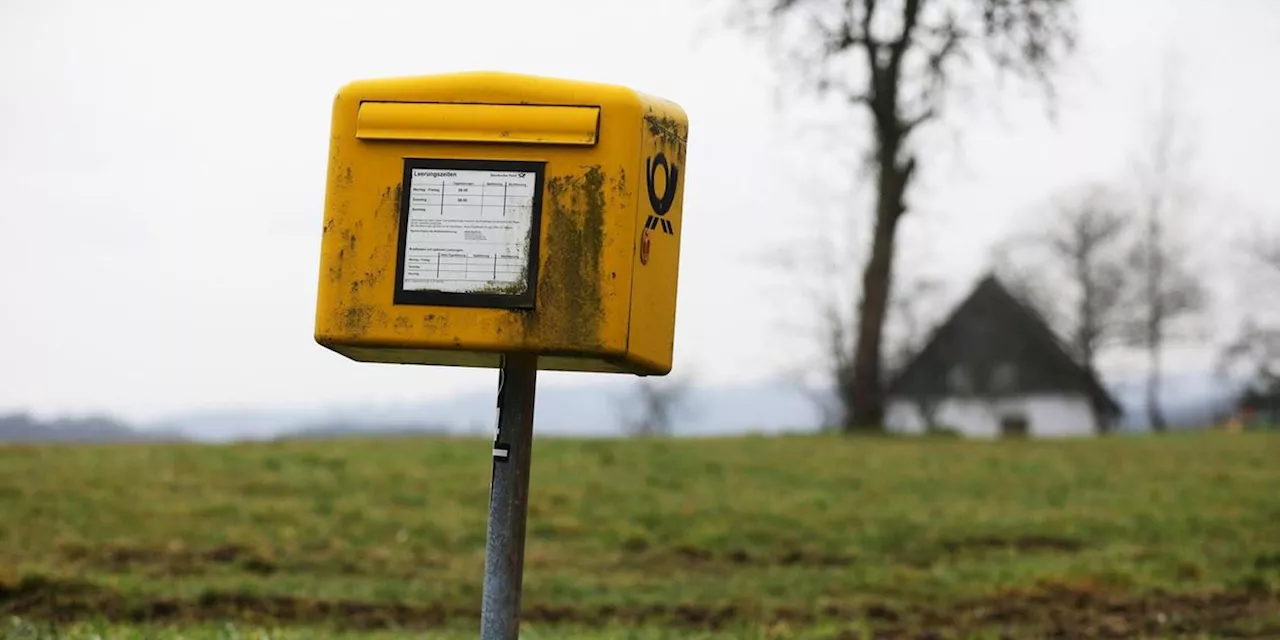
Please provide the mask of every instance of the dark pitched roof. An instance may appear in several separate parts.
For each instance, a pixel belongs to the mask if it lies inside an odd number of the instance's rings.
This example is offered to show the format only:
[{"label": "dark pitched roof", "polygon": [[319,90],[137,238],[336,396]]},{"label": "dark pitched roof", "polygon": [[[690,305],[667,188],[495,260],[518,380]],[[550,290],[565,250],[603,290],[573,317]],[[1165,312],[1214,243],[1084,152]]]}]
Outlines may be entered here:
[{"label": "dark pitched roof", "polygon": [[[888,395],[914,395],[943,396],[966,392],[965,387],[957,388],[957,383],[968,380],[969,392],[990,393],[997,383],[1002,393],[1055,392],[1075,391],[1087,394],[1097,408],[1116,417],[1122,412],[1118,403],[1102,386],[1094,373],[1080,364],[1039,314],[1012,295],[993,275],[982,279],[971,293],[935,331],[927,343],[905,367],[889,381]],[[959,381],[952,372],[963,373]]]}]

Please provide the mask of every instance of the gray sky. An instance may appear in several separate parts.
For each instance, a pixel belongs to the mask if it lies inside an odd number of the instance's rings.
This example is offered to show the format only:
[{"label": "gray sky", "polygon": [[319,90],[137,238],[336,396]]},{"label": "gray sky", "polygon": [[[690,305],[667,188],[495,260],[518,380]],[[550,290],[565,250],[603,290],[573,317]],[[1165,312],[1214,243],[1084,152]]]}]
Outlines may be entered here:
[{"label": "gray sky", "polygon": [[[139,420],[202,407],[398,401],[435,397],[494,384],[492,371],[356,364],[314,345],[312,328],[331,98],[341,83],[360,78],[489,69],[620,83],[677,101],[691,120],[678,318],[677,369],[696,372],[704,382],[734,382],[769,376],[793,361],[799,342],[778,327],[803,309],[751,269],[751,257],[805,233],[815,219],[808,211],[845,188],[829,181],[851,171],[816,144],[813,130],[775,105],[769,59],[732,34],[716,33],[688,0],[650,0],[643,10],[624,2],[243,2],[193,3],[0,0],[0,319],[0,408],[53,413],[108,411]],[[1095,0],[1081,4],[1083,50],[1062,84],[1061,119],[1053,126],[1031,102],[1012,102],[997,116],[959,115],[947,124],[962,137],[931,158],[904,233],[904,255],[923,271],[948,278],[959,295],[981,271],[989,244],[1023,221],[1029,207],[1057,187],[1122,171],[1171,46],[1187,64],[1188,110],[1200,124],[1196,176],[1213,210],[1190,227],[1196,240],[1222,242],[1243,216],[1280,215],[1271,151],[1280,147],[1280,91],[1272,81],[1280,54],[1280,4],[1267,0]],[[1209,257],[1224,294],[1230,294],[1222,251]],[[583,381],[583,374],[543,374],[543,384]]]}]

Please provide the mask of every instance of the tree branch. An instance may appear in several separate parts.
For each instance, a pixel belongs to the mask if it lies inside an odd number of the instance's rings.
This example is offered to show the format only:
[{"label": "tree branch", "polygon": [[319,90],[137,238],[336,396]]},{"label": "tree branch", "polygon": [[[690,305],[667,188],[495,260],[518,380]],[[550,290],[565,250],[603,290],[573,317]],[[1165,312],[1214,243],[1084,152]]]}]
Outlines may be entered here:
[{"label": "tree branch", "polygon": [[918,127],[938,117],[938,109],[933,105],[929,105],[916,115],[904,118],[902,122],[902,129],[904,136],[909,134]]},{"label": "tree branch", "polygon": [[848,101],[853,104],[869,106],[872,104],[872,94],[865,92],[854,92],[850,91],[848,95]]},{"label": "tree branch", "polygon": [[[873,35],[871,28],[872,22],[877,6],[877,0],[864,0],[864,13],[861,19],[861,35],[859,39],[863,46],[868,57],[868,66],[871,71],[872,79],[869,91],[873,94],[877,92],[881,82],[881,70],[878,61],[878,55],[880,44]],[[846,6],[850,14],[848,24],[853,25],[852,17],[853,6],[857,4],[856,0],[846,0]]]},{"label": "tree branch", "polygon": [[1264,237],[1256,240],[1250,248],[1253,258],[1264,266],[1269,268],[1275,275],[1280,276],[1280,233],[1272,237]]},{"label": "tree branch", "polygon": [[821,39],[824,44],[824,52],[827,57],[835,55],[862,44],[863,38],[862,34],[855,31],[853,22],[847,13],[836,28],[829,27],[816,16],[812,16],[810,21],[814,29],[821,34]]},{"label": "tree branch", "polygon": [[935,28],[933,35],[940,36],[942,44],[928,54],[925,72],[926,77],[923,101],[930,105],[938,103],[948,84],[946,65],[947,61],[956,57],[968,61],[968,55],[962,47],[969,35],[960,25],[954,10],[949,10],[944,24]]},{"label": "tree branch", "polygon": [[890,58],[889,67],[895,77],[900,69],[902,60],[913,41],[913,33],[918,23],[919,14],[924,0],[906,0],[903,6],[903,29],[898,38],[890,43]]}]

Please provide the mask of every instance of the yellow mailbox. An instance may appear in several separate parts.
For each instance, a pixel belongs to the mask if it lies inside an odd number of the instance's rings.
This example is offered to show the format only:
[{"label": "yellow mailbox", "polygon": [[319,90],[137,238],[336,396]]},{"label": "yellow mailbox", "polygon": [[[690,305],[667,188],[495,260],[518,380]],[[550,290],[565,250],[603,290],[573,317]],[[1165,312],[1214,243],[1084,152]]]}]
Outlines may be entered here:
[{"label": "yellow mailbox", "polygon": [[619,86],[499,73],[459,74],[357,81],[340,88],[333,105],[315,332],[316,342],[356,361],[499,367],[501,353],[537,354],[539,369],[664,375],[671,370],[688,119],[674,103]]}]

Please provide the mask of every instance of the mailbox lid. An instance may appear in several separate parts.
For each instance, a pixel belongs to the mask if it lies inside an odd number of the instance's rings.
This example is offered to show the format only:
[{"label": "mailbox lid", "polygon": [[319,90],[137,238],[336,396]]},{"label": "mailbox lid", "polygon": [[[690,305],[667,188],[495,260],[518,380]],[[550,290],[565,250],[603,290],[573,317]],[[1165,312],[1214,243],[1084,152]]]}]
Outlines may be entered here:
[{"label": "mailbox lid", "polygon": [[612,84],[492,71],[473,71],[458,73],[359,80],[348,83],[339,89],[336,100],[354,99],[365,102],[434,103],[459,103],[501,105],[537,105],[602,107],[612,105],[635,105],[641,101],[640,93],[630,88]]}]

